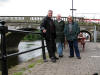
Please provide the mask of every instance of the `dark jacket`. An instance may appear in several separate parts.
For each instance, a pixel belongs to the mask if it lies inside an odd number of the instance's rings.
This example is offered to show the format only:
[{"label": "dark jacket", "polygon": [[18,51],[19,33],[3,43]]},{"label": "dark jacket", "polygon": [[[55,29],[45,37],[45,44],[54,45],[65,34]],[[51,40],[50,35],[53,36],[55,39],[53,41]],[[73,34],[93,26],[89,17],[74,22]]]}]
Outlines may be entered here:
[{"label": "dark jacket", "polygon": [[47,16],[42,20],[42,22],[40,26],[41,31],[43,31],[45,28],[46,32],[47,33],[43,33],[43,36],[48,40],[57,38],[56,37],[56,30],[55,25],[53,20]]},{"label": "dark jacket", "polygon": [[72,32],[70,34],[69,30],[69,26],[68,23],[69,25],[68,21],[65,25],[64,32],[65,35],[67,40],[72,41],[77,39],[78,35],[80,32],[80,27],[79,27],[77,22],[73,22],[72,27]]},{"label": "dark jacket", "polygon": [[64,28],[65,24],[63,20],[62,19],[59,23],[56,19],[54,22],[56,27],[56,41],[59,42],[64,42]]}]

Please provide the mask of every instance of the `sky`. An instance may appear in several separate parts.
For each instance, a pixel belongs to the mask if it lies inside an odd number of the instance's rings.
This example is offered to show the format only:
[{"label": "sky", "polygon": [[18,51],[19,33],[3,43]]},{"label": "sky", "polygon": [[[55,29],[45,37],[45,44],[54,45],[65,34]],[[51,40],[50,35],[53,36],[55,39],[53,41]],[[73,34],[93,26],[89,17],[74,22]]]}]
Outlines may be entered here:
[{"label": "sky", "polygon": [[[0,16],[43,16],[47,15],[47,11],[50,9],[53,10],[53,16],[57,16],[55,15],[60,14],[64,17],[67,17],[65,16],[71,15],[71,10],[70,10],[72,7],[72,0],[0,0]],[[74,8],[78,10],[74,11],[74,16],[79,17],[94,18],[99,18],[100,20],[100,0],[73,0],[74,2]]]}]

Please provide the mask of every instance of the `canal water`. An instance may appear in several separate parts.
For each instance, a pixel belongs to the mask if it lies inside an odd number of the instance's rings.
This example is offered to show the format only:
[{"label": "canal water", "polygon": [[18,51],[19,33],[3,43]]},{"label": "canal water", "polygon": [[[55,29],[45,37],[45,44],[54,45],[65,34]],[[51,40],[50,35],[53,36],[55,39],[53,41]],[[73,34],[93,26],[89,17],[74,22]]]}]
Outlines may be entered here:
[{"label": "canal water", "polygon": [[[29,60],[33,58],[35,58],[41,55],[42,55],[42,49],[39,49],[28,53],[22,54],[18,56],[9,57],[8,60],[8,68],[10,68],[21,63]],[[41,41],[35,41],[33,42],[20,42],[18,48],[20,53],[21,52],[26,51],[40,47],[41,47]],[[46,52],[47,52],[47,51],[46,50]]]}]

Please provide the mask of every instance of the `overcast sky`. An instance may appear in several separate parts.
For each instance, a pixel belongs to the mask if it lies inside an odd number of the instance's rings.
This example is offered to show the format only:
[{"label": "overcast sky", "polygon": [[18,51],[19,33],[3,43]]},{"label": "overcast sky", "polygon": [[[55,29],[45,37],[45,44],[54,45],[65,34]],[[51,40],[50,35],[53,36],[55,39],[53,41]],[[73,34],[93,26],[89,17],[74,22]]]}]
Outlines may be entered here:
[{"label": "overcast sky", "polygon": [[[53,15],[56,16],[57,14],[61,14],[62,16],[66,16],[71,15],[71,11],[70,10],[72,7],[71,2],[73,0],[0,0],[0,16],[44,16],[46,15],[48,10],[51,9],[54,11]],[[74,8],[78,10],[74,11],[74,16],[90,17],[93,18],[100,18],[100,0],[74,0]]]}]

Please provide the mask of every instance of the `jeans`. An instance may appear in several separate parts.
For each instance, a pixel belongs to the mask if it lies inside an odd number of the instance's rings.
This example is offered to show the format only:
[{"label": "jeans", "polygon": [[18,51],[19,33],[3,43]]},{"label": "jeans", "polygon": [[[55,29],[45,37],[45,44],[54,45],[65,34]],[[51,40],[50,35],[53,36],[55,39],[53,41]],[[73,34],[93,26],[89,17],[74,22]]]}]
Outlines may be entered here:
[{"label": "jeans", "polygon": [[75,50],[76,56],[79,57],[80,57],[80,54],[78,46],[78,41],[76,40],[72,40],[74,41],[68,41],[69,46],[70,50],[70,56],[74,56],[74,48]]},{"label": "jeans", "polygon": [[63,54],[63,48],[64,44],[60,42],[58,42],[57,45],[57,49],[59,56],[62,56]]}]

